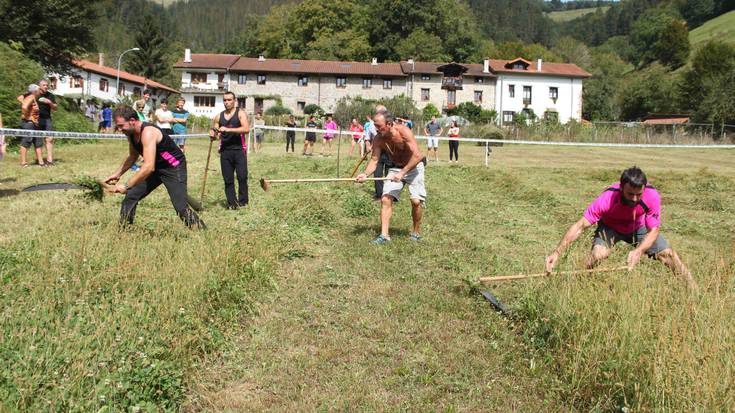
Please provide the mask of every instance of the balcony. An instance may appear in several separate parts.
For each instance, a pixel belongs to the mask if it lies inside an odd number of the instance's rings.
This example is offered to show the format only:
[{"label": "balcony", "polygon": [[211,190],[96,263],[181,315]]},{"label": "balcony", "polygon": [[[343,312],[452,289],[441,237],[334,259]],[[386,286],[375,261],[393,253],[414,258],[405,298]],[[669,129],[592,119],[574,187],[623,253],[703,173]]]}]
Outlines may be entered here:
[{"label": "balcony", "polygon": [[463,90],[463,78],[460,76],[456,77],[442,77],[442,84],[441,88],[447,90]]},{"label": "balcony", "polygon": [[531,98],[524,98],[523,100],[523,104],[524,106],[528,106],[531,105],[532,101]]}]

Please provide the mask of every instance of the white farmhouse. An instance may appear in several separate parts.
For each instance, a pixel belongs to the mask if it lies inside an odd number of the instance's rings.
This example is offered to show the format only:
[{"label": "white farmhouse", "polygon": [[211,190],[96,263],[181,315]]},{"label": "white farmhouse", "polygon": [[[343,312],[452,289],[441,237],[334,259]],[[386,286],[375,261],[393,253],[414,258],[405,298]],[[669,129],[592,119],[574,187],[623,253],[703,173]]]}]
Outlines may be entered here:
[{"label": "white farmhouse", "polygon": [[544,62],[540,59],[534,64],[526,60],[519,58],[510,61],[502,60],[490,60],[490,69],[497,75],[495,99],[495,106],[502,124],[507,124],[513,121],[515,114],[524,113],[528,118],[531,114],[541,119],[555,119],[562,123],[566,123],[571,120],[581,121],[583,81],[592,75],[573,64],[551,63]]},{"label": "white farmhouse", "polygon": [[239,107],[244,108],[250,113],[261,112],[276,104],[282,104],[296,114],[302,114],[305,106],[315,104],[328,111],[332,111],[339,100],[345,97],[360,97],[368,99],[388,98],[403,95],[410,97],[419,109],[431,103],[443,112],[465,102],[471,102],[487,110],[495,110],[501,123],[512,122],[514,115],[521,112],[541,118],[552,118],[564,123],[570,120],[581,120],[582,82],[591,75],[574,64],[544,63],[540,60],[534,65],[522,58],[508,61],[487,59],[480,64],[472,64],[405,61],[398,63],[356,62],[255,58],[221,54],[193,54],[187,48],[183,59],[174,65],[182,74],[182,94],[187,102],[186,109],[193,114],[211,117],[223,110],[222,97],[225,91],[233,92],[237,98]]},{"label": "white farmhouse", "polygon": [[142,96],[142,90],[151,89],[153,99],[158,99],[179,93],[176,89],[143,77],[124,71],[119,71],[119,90],[116,86],[118,73],[116,68],[107,67],[103,65],[102,57],[100,55],[100,63],[95,63],[84,60],[74,60],[72,74],[63,76],[54,73],[48,74],[50,88],[54,94],[62,96],[72,96],[85,100],[91,98],[95,98],[101,101],[108,101],[115,102],[124,96],[134,98]]}]

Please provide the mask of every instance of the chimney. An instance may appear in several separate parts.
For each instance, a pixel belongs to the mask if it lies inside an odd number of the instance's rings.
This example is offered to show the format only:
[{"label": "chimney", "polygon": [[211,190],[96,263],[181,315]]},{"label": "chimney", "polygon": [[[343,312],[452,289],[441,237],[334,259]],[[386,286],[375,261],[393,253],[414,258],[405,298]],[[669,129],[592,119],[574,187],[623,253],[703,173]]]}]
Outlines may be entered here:
[{"label": "chimney", "polygon": [[483,62],[483,73],[490,73],[490,68],[489,61],[490,63],[489,59],[485,59]]},{"label": "chimney", "polygon": [[542,69],[542,63],[543,63],[541,58],[540,58],[538,59],[537,60],[537,71],[539,71],[539,73]]},{"label": "chimney", "polygon": [[265,61],[265,59],[264,55],[259,55],[258,61],[261,62]]},{"label": "chimney", "polygon": [[413,58],[409,58],[407,61],[407,63],[412,65],[414,64],[414,60]]},{"label": "chimney", "polygon": [[378,64],[377,58],[373,57],[372,60],[371,65],[377,66]]},{"label": "chimney", "polygon": [[104,53],[100,53],[102,52],[98,53],[98,65],[103,66],[104,66]]},{"label": "chimney", "polygon": [[191,49],[187,48],[188,49],[185,49],[184,61],[182,62],[186,63],[190,63],[192,62],[191,53]]}]

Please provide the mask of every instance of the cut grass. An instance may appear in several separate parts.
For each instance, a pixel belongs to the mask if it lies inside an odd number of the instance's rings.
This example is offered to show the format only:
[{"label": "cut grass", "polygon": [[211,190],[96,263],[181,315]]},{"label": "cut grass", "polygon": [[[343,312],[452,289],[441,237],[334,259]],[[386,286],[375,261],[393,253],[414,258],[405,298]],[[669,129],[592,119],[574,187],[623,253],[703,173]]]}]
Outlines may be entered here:
[{"label": "cut grass", "polygon": [[[336,158],[285,156],[280,144],[267,144],[265,153],[250,158],[252,205],[237,212],[223,210],[220,174],[211,170],[204,214],[209,231],[189,232],[177,219],[163,188],[140,204],[135,229],[121,234],[115,229],[120,198],[108,195],[102,203],[86,203],[62,190],[20,195],[13,190],[38,182],[70,179],[81,174],[107,176],[126,151],[121,142],[65,147],[58,167],[19,169],[10,155],[2,165],[0,208],[9,218],[0,230],[0,275],[3,303],[0,350],[4,368],[0,374],[0,411],[131,411],[136,405],[144,411],[299,411],[329,410],[388,411],[611,411],[626,407],[639,411],[732,410],[735,371],[733,317],[733,201],[735,168],[728,150],[673,150],[495,147],[489,168],[482,167],[482,147],[460,145],[461,165],[429,164],[427,171],[428,201],[421,244],[407,241],[410,220],[408,202],[397,203],[390,246],[374,247],[367,242],[377,234],[378,204],[370,202],[370,185],[328,184],[276,186],[264,194],[255,182],[262,174],[274,178],[336,176]],[[643,168],[664,196],[664,234],[692,268],[703,294],[692,297],[656,262],[644,261],[634,273],[551,278],[499,285],[491,290],[521,317],[514,323],[500,317],[465,283],[481,276],[540,271],[544,256],[590,200],[633,163]],[[206,155],[205,141],[188,142],[190,188],[197,191]],[[585,236],[568,254],[562,268],[578,268],[590,240]],[[619,248],[610,263],[624,262],[627,248]],[[341,158],[343,176],[357,162]]]},{"label": "cut grass", "polygon": [[552,20],[558,23],[570,21],[575,19],[597,11],[599,8],[602,13],[607,11],[611,6],[603,6],[601,7],[596,7],[576,9],[575,10],[557,11],[551,12],[547,14]]}]

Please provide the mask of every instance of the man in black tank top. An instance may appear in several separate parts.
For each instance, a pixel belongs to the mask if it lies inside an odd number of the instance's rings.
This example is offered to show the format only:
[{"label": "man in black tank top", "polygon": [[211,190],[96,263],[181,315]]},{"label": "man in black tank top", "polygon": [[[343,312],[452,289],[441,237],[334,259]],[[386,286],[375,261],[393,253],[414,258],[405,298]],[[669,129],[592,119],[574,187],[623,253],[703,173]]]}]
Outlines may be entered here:
[{"label": "man in black tank top", "polygon": [[[235,106],[236,102],[234,93],[226,92],[223,97],[225,110],[213,119],[213,126],[209,133],[212,140],[221,139],[219,145],[221,168],[224,183],[228,209],[234,209],[248,204],[247,160],[245,135],[249,133],[249,124],[246,112]],[[238,188],[238,196],[235,195],[235,173],[237,174]]]},{"label": "man in black tank top", "polygon": [[[125,226],[133,223],[138,202],[144,198],[161,184],[165,186],[175,210],[179,216],[189,228],[205,229],[205,225],[199,218],[196,213],[189,208],[187,201],[187,178],[186,159],[183,153],[171,138],[157,127],[149,123],[140,121],[135,111],[127,106],[121,106],[114,112],[113,119],[117,128],[123,131],[129,140],[129,154],[118,169],[104,181],[109,184],[116,184],[114,192],[126,195],[121,206],[120,225]],[[117,183],[122,175],[136,162],[139,156],[143,156],[143,164],[138,171],[124,184]]]}]

